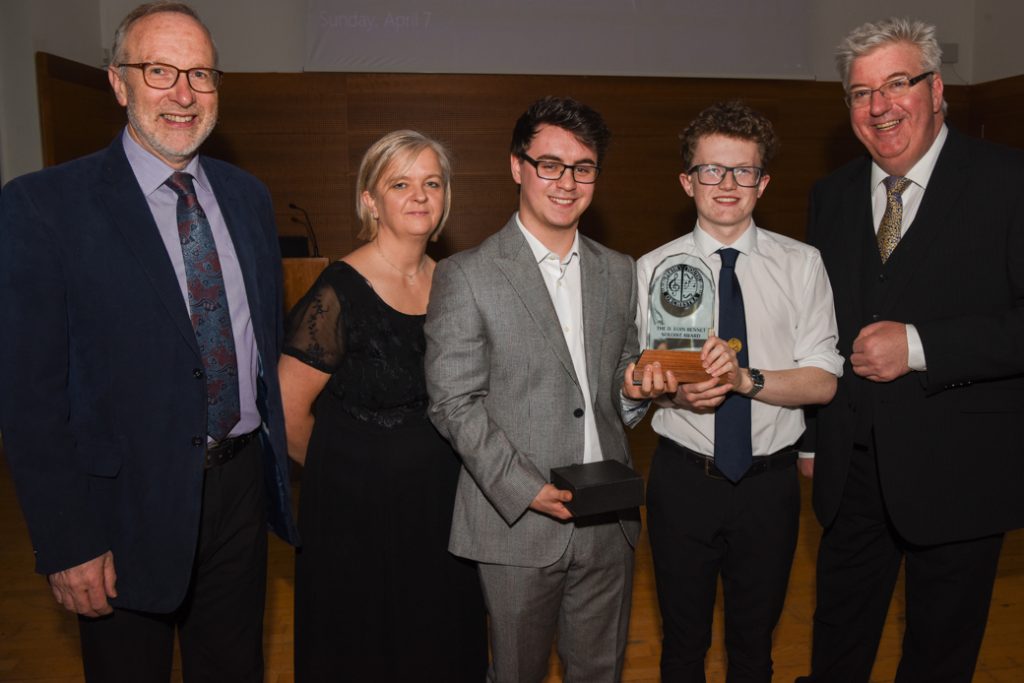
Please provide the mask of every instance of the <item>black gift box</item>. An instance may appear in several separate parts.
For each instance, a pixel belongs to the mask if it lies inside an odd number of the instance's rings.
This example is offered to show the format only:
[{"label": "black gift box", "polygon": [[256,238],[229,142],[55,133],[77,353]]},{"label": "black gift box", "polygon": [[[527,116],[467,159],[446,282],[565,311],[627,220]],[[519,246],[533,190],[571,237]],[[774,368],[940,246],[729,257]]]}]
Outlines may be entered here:
[{"label": "black gift box", "polygon": [[574,498],[565,505],[575,517],[582,517],[637,507],[644,503],[644,489],[642,477],[628,466],[618,461],[610,460],[603,460],[589,463],[556,468],[551,469],[551,482],[556,488],[571,491]]}]

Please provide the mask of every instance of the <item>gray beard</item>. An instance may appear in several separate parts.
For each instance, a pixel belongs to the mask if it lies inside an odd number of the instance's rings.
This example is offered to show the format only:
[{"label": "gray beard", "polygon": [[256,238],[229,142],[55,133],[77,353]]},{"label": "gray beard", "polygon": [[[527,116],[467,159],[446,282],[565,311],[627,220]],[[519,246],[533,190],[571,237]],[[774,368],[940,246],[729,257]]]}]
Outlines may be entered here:
[{"label": "gray beard", "polygon": [[132,128],[141,139],[151,148],[167,159],[177,159],[190,160],[212,131],[216,124],[216,117],[208,126],[191,146],[183,150],[173,149],[163,144],[144,127],[136,109],[133,98],[129,97],[129,103],[127,107],[128,120]]}]

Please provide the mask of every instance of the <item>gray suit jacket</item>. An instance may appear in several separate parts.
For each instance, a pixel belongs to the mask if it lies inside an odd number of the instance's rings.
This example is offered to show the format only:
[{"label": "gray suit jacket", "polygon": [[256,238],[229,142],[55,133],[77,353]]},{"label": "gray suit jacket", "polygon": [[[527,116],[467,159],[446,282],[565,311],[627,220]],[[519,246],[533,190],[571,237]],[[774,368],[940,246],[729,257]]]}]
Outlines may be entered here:
[{"label": "gray suit jacket", "polygon": [[[513,217],[502,230],[476,247],[439,262],[435,272],[426,324],[426,369],[431,419],[462,457],[464,466],[459,481],[449,549],[456,555],[488,563],[533,567],[549,566],[563,554],[575,526],[529,510],[529,505],[549,477],[550,468],[583,462],[584,413],[593,403],[603,457],[632,463],[621,417],[620,387],[625,368],[639,354],[635,318],[637,296],[634,261],[581,235],[580,244],[585,348],[591,396],[584,398],[553,305],[532,252]],[[629,543],[634,545],[640,529],[639,515],[621,515],[620,522]]]}]

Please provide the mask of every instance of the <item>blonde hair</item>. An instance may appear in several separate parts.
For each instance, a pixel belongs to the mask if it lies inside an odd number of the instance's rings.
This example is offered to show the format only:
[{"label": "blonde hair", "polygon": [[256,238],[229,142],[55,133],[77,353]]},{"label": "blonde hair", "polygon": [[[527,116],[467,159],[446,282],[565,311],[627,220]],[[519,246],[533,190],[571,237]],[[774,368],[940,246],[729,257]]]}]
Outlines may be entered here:
[{"label": "blonde hair", "polygon": [[377,222],[370,209],[362,201],[363,192],[374,193],[387,171],[394,175],[400,174],[413,163],[420,153],[429,148],[436,153],[441,169],[444,191],[444,204],[442,214],[437,226],[430,236],[431,241],[437,240],[450,213],[451,197],[451,160],[447,149],[439,142],[416,131],[404,129],[390,132],[375,142],[363,156],[358,173],[356,192],[357,215],[362,226],[357,238],[369,241],[376,238],[378,229]]}]

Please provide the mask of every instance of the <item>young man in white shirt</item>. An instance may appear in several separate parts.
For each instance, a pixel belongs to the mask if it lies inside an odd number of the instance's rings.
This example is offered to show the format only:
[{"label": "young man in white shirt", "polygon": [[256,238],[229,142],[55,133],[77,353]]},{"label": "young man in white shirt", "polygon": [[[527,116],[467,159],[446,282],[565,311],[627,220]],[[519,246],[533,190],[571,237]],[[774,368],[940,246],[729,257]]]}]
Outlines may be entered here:
[{"label": "young man in white shirt", "polygon": [[[795,445],[805,429],[801,406],[830,401],[842,370],[830,284],[817,250],[790,238],[756,226],[751,214],[770,181],[764,168],[778,147],[770,121],[740,102],[711,105],[689,124],[682,136],[682,188],[695,201],[698,219],[693,231],[647,254],[638,261],[640,341],[646,343],[652,275],[666,257],[684,253],[700,259],[714,276],[716,328],[728,341],[712,335],[701,355],[720,377],[682,385],[669,373],[653,367],[643,387],[659,407],[651,424],[660,437],[652,462],[648,487],[648,520],[663,627],[662,681],[704,681],[704,659],[711,640],[712,617],[718,578],[722,577],[725,601],[725,636],[730,680],[770,682],[772,634],[782,609],[797,536],[800,498]],[[725,468],[727,442],[737,449],[740,466]],[[736,314],[743,325],[737,331],[722,328]],[[734,309],[730,313],[721,304],[731,290]],[[726,425],[724,414],[731,408],[740,412]]]}]

